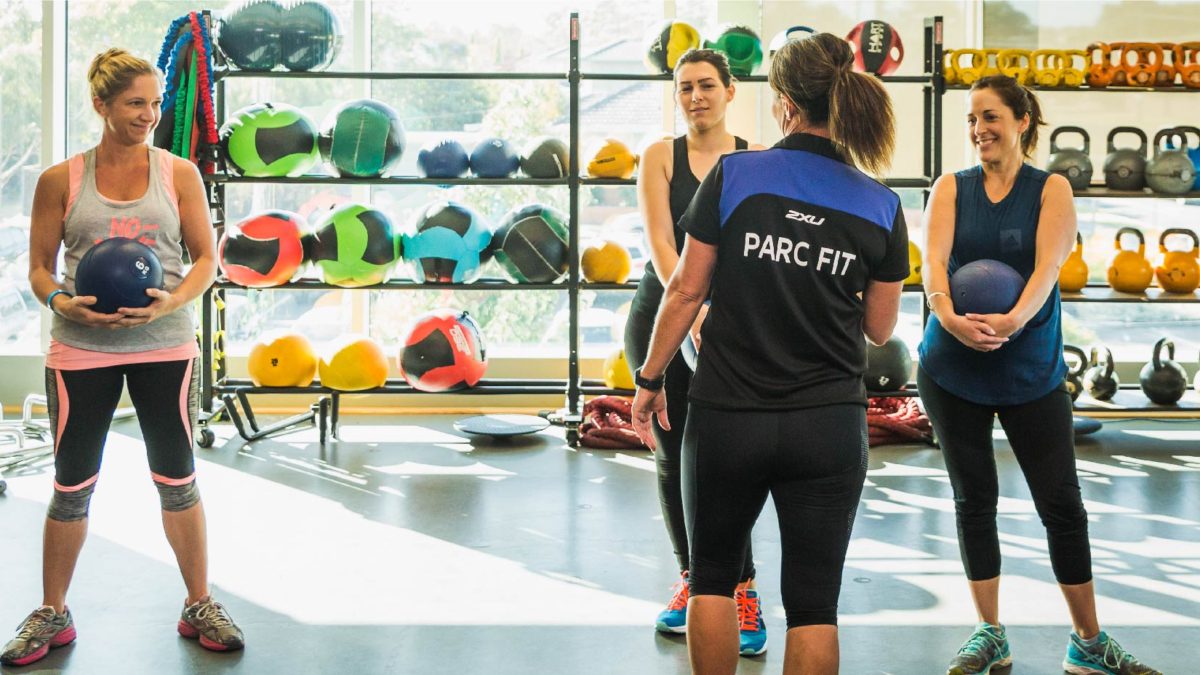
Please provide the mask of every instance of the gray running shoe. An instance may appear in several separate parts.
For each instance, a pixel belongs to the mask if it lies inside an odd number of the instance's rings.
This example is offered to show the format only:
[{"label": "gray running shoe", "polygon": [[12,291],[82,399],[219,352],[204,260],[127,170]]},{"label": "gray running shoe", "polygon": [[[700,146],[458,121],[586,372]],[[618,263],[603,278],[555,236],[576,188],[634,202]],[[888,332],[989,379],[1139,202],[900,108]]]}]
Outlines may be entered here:
[{"label": "gray running shoe", "polygon": [[50,649],[66,645],[76,640],[76,632],[69,609],[65,609],[64,613],[58,614],[52,607],[44,606],[31,613],[19,626],[17,636],[6,644],[0,655],[0,663],[12,666],[28,665],[45,657]]},{"label": "gray running shoe", "polygon": [[1072,631],[1063,665],[1065,671],[1074,675],[1163,675],[1158,671],[1141,663],[1101,630],[1095,645],[1087,645]]},{"label": "gray running shoe", "polygon": [[226,651],[244,648],[244,635],[221,604],[208,597],[190,606],[185,606],[177,627],[180,634],[187,638],[198,638],[202,647],[215,651]]},{"label": "gray running shoe", "polygon": [[993,668],[1005,668],[1012,664],[1012,660],[1004,628],[986,623],[980,623],[972,635],[960,648],[958,653],[947,669],[947,675],[983,675],[991,672]]}]

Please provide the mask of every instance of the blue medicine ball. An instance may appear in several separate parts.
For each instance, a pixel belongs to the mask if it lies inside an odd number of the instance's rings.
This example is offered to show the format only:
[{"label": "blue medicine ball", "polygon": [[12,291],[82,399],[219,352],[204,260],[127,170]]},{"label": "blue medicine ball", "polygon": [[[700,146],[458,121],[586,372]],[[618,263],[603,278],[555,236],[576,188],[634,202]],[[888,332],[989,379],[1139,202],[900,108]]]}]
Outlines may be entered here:
[{"label": "blue medicine ball", "polygon": [[509,177],[516,173],[519,167],[519,156],[509,143],[501,139],[495,138],[488,138],[479,143],[472,152],[470,158],[470,166],[475,175],[484,178],[504,178]]},{"label": "blue medicine ball", "polygon": [[95,312],[109,314],[114,313],[119,308],[141,308],[149,305],[154,299],[145,293],[148,288],[164,289],[162,266],[155,253],[148,246],[129,238],[115,237],[96,244],[86,252],[77,265],[75,272],[75,295],[96,297],[98,302],[90,308]]},{"label": "blue medicine ball", "polygon": [[[1002,262],[989,259],[980,259],[962,266],[949,278],[950,294],[956,313],[962,315],[969,313],[978,314],[1003,314],[1009,312],[1016,304],[1025,286],[1026,280],[1012,267]],[[1016,337],[1019,332],[1009,337]]]},{"label": "blue medicine ball", "polygon": [[423,176],[430,178],[459,178],[464,176],[469,168],[469,157],[464,147],[457,141],[450,139],[445,139],[422,149],[418,154],[417,162],[419,170]]},{"label": "blue medicine ball", "polygon": [[404,259],[409,265],[414,280],[420,283],[470,283],[480,276],[482,263],[490,258],[489,246],[493,236],[492,227],[484,218],[467,206],[453,201],[434,201],[423,209],[411,228],[402,236]]}]

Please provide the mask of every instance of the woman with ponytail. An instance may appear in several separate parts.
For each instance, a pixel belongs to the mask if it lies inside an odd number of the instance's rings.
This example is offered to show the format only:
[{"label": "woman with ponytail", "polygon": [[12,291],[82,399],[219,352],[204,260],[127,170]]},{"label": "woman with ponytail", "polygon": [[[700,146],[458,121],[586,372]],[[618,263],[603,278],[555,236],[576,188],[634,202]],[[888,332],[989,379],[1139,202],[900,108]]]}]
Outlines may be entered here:
[{"label": "woman with ponytail", "polygon": [[688,647],[694,673],[730,674],[736,671],[739,637],[735,599],[751,530],[768,496],[773,498],[779,518],[782,547],[781,593],[787,616],[785,674],[838,672],[837,607],[843,565],[867,464],[865,340],[882,345],[895,327],[902,283],[908,274],[907,233],[898,195],[859,169],[877,173],[888,166],[894,145],[894,117],[889,97],[876,78],[851,71],[852,52],[843,39],[826,33],[786,44],[773,58],[769,79],[775,98],[771,109],[784,138],[771,149],[723,155],[705,178],[679,224],[689,235],[657,316],[648,355],[635,375],[634,424],[644,442],[654,448],[653,420],[670,431],[663,375],[712,289],[711,310],[701,330],[702,345],[689,393],[690,409],[683,435],[683,496],[690,536]]},{"label": "woman with ponytail", "polygon": [[[1059,269],[1075,245],[1076,223],[1072,190],[1066,179],[1026,164],[1037,144],[1038,127],[1045,124],[1037,97],[1014,79],[1003,75],[982,78],[971,87],[966,123],[969,138],[979,157],[979,165],[937,179],[925,215],[927,240],[923,273],[930,316],[920,348],[919,392],[940,443],[954,495],[960,551],[978,618],[976,629],[949,664],[949,675],[974,675],[1010,665],[1012,658],[998,606],[1001,561],[996,519],[999,490],[992,440],[994,418],[998,418],[1021,468],[1047,535],[1051,567],[1069,608],[1073,625],[1063,666],[1068,673],[1084,675],[1152,675],[1159,672],[1140,663],[1100,629],[1096,614],[1087,520],[1075,467],[1072,403],[1066,388],[1058,281]],[[1015,268],[1027,281],[1016,306],[1004,314],[957,314],[949,295],[949,277],[961,266],[979,259],[999,260]]]}]

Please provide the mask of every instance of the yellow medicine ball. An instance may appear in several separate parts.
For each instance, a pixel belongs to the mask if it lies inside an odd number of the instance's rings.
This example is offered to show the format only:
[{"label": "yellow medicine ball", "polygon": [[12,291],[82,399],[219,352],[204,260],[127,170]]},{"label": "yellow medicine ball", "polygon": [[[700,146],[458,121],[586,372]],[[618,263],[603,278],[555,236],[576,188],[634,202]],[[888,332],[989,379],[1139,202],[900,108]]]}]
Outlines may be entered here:
[{"label": "yellow medicine ball", "polygon": [[923,283],[922,272],[922,253],[915,243],[910,240],[908,244],[909,248],[908,252],[909,256],[910,274],[903,282],[906,285],[918,285]]},{"label": "yellow medicine ball", "polygon": [[608,356],[604,363],[603,370],[603,378],[606,386],[612,389],[620,389],[631,390],[635,389],[632,371],[626,359],[624,349],[617,349]]},{"label": "yellow medicine ball", "polygon": [[311,384],[317,372],[317,358],[310,342],[302,335],[295,333],[276,333],[262,338],[251,349],[248,361],[248,369],[251,380],[255,386],[276,387],[303,387]]},{"label": "yellow medicine ball", "polygon": [[369,337],[349,335],[339,339],[321,358],[319,364],[320,381],[323,386],[341,391],[359,391],[383,386],[386,382],[389,370],[388,359],[379,344]]},{"label": "yellow medicine ball", "polygon": [[632,259],[628,250],[619,243],[610,240],[606,240],[587,246],[583,252],[581,260],[581,271],[585,280],[589,282],[606,283],[623,283],[628,280],[631,271]]},{"label": "yellow medicine ball", "polygon": [[600,178],[628,179],[632,177],[638,162],[637,158],[623,142],[612,138],[606,139],[587,166],[588,176]]}]

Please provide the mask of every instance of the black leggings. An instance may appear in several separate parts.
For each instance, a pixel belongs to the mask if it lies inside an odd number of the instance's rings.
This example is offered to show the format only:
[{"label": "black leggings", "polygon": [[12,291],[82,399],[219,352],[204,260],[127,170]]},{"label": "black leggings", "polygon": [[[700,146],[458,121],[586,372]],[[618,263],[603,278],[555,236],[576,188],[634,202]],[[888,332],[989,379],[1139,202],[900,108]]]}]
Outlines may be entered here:
[{"label": "black leggings", "polygon": [[[666,368],[664,389],[671,431],[662,430],[655,418],[653,426],[657,447],[655,457],[661,510],[681,571],[689,571],[689,544],[682,497],[680,462],[684,430],[688,416],[688,394],[693,372],[678,352]],[[647,355],[658,303],[653,301],[655,289],[646,289],[647,282],[657,286],[659,295],[662,289],[656,279],[644,278],[635,297],[626,325],[624,344],[627,361],[633,370],[642,366]],[[756,577],[751,545],[747,539],[741,581]]]},{"label": "black leggings", "polygon": [[122,365],[82,370],[57,370],[46,367],[46,388],[51,428],[55,438],[55,489],[70,491],[91,485],[97,480],[108,430],[126,382],[141,427],[153,480],[159,484],[181,485],[194,478],[192,431],[196,425],[198,402],[198,369],[195,359]]},{"label": "black leggings", "polygon": [[999,490],[992,438],[993,422],[997,415],[1029,487],[1038,514],[1046,530],[1052,568],[1058,583],[1070,585],[1086,583],[1092,579],[1088,525],[1075,466],[1072,403],[1064,386],[1032,402],[1008,406],[986,406],[966,401],[940,387],[923,369],[918,369],[918,391],[940,444],[953,490],[961,555],[967,577],[974,582],[998,577],[1002,568],[996,521]]},{"label": "black leggings", "polygon": [[792,411],[746,412],[713,409],[693,404],[685,433],[683,452],[684,499],[691,542],[690,590],[695,595],[733,596],[742,566],[745,548],[768,494],[773,498],[779,521],[782,548],[781,591],[789,628],[806,625],[836,625],[842,572],[850,536],[867,469],[867,434],[865,408],[858,404],[841,404]]}]

